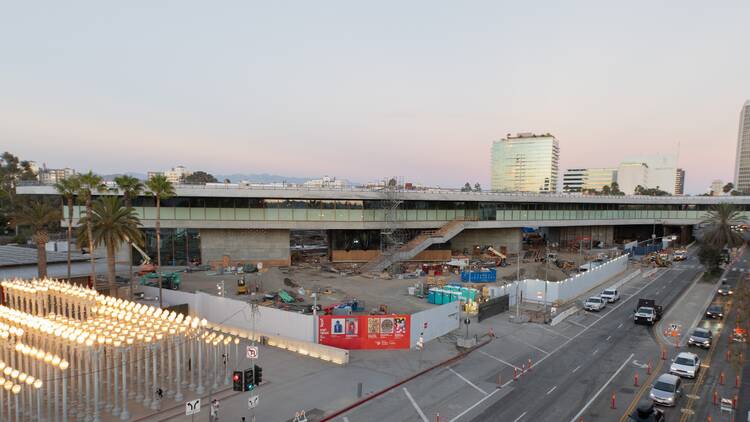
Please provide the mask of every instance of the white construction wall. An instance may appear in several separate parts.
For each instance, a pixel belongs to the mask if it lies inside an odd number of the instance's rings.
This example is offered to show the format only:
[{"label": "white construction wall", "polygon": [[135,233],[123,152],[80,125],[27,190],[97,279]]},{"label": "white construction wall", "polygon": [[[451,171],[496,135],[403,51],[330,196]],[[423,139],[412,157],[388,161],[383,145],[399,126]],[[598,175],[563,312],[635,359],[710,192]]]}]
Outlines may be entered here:
[{"label": "white construction wall", "polygon": [[411,315],[410,344],[411,349],[415,347],[421,333],[424,343],[451,332],[459,328],[459,301],[449,303],[425,310]]}]

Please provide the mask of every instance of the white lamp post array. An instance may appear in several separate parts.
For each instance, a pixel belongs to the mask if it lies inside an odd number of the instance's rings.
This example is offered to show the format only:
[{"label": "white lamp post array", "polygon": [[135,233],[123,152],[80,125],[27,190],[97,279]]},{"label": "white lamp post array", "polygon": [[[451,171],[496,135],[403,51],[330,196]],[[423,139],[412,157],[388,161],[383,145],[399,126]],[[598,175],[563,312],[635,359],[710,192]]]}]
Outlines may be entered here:
[{"label": "white lamp post array", "polygon": [[[100,295],[92,289],[44,279],[28,281],[16,280],[1,282],[5,305],[0,308],[0,420],[12,420],[67,421],[71,418],[100,422],[104,412],[126,421],[131,418],[129,403],[134,400],[153,410],[160,410],[163,396],[179,402],[184,400],[184,390],[190,390],[200,395],[206,391],[205,381],[215,389],[229,381],[226,365],[230,362],[231,344],[238,344],[240,339],[218,330],[207,329],[207,321],[130,301]],[[235,363],[238,358],[238,350],[235,346]]]}]

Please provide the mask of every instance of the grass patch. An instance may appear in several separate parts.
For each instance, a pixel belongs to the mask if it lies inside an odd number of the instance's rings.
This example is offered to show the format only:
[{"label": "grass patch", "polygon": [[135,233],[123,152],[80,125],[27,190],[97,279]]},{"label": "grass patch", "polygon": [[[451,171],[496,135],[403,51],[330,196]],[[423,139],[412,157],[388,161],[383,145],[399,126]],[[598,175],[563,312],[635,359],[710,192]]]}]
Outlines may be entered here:
[{"label": "grass patch", "polygon": [[708,283],[716,283],[720,277],[722,273],[723,272],[719,269],[720,270],[709,271],[705,271],[699,281],[701,282]]}]

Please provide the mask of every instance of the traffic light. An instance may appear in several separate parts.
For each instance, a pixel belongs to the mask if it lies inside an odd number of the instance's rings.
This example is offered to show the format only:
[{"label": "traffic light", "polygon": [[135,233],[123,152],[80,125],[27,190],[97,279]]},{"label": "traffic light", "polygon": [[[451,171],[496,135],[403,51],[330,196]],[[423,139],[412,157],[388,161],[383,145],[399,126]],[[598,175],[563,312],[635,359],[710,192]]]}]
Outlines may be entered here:
[{"label": "traffic light", "polygon": [[253,369],[246,369],[244,372],[244,376],[243,389],[240,391],[251,391],[254,387],[255,386],[253,382],[254,380],[254,376]]},{"label": "traffic light", "polygon": [[243,373],[240,371],[233,371],[232,381],[233,383],[233,391],[243,391]]},{"label": "traffic light", "polygon": [[254,365],[254,377],[253,381],[254,385],[258,386],[262,381],[262,368],[257,365]]}]

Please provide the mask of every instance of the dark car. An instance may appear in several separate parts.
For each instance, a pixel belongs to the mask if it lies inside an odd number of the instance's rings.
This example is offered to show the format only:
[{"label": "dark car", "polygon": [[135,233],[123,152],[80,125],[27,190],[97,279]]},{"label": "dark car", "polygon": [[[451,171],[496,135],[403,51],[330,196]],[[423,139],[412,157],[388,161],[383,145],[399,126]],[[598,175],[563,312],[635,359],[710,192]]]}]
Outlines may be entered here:
[{"label": "dark car", "polygon": [[629,415],[628,422],[664,422],[665,420],[664,412],[660,409],[656,408],[653,403],[640,403],[636,410]]},{"label": "dark car", "polygon": [[733,290],[731,286],[727,283],[722,283],[718,290],[717,291],[718,294],[722,296],[733,295]]},{"label": "dark car", "polygon": [[693,332],[689,337],[688,341],[688,345],[706,348],[710,348],[712,341],[712,331],[704,328],[696,328]]},{"label": "dark car", "polygon": [[714,319],[718,318],[719,319],[723,318],[724,314],[724,309],[722,305],[718,304],[712,304],[707,309],[705,314],[707,318],[711,318]]}]

